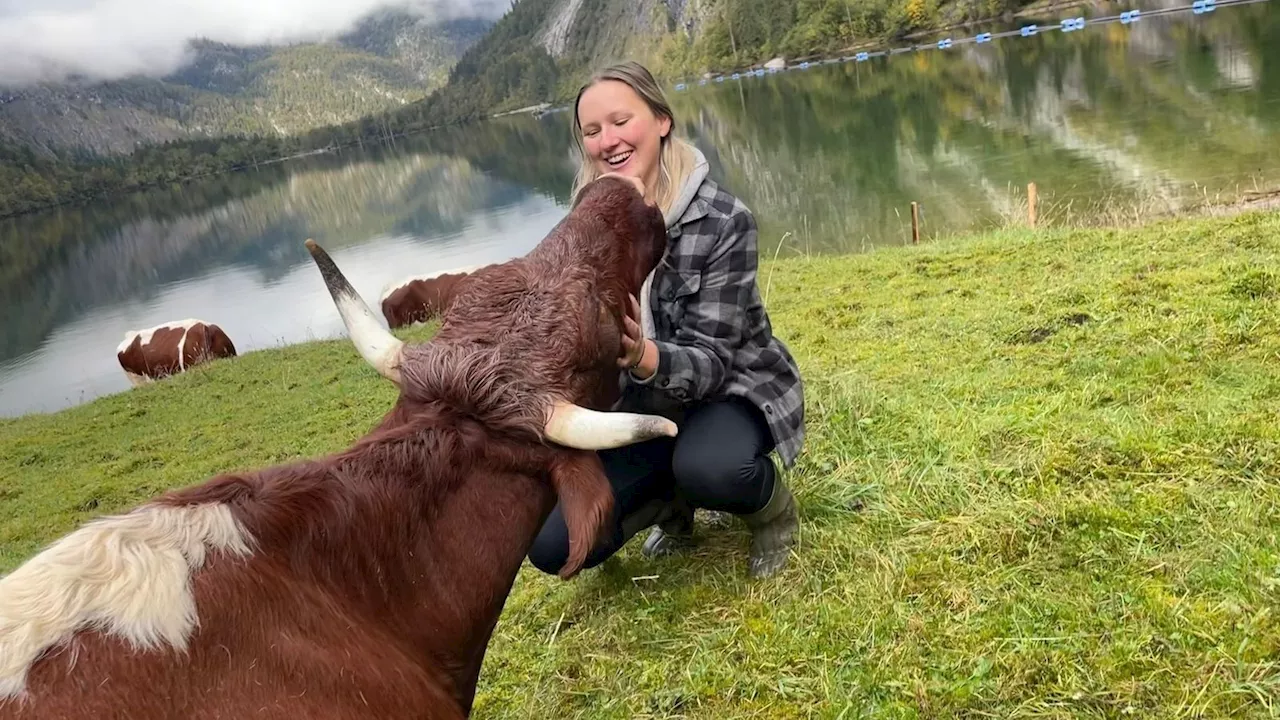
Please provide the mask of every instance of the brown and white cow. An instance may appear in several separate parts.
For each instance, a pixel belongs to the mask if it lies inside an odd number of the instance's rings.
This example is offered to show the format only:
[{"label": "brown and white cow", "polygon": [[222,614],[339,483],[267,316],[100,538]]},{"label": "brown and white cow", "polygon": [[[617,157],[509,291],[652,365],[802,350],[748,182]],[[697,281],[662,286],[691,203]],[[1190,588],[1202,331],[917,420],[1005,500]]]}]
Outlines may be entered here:
[{"label": "brown and white cow", "polygon": [[399,390],[395,404],[372,430],[343,451],[256,470],[229,470],[197,484],[168,492],[125,513],[98,518],[53,543],[0,580],[0,720],[302,718],[456,719],[468,717],[486,649],[513,583],[537,532],[558,499],[564,509],[572,552],[560,576],[576,574],[613,509],[613,496],[595,450],[676,434],[676,425],[662,417],[608,411],[616,393],[624,309],[662,253],[666,239],[661,214],[625,180],[604,176],[583,189],[567,217],[527,256],[476,271],[429,342],[408,346],[387,331],[321,247],[306,242],[358,353]]},{"label": "brown and white cow", "polygon": [[452,301],[460,281],[484,265],[472,265],[433,273],[406,277],[388,285],[384,290],[380,298],[381,311],[389,326],[393,329],[427,321],[443,313]]},{"label": "brown and white cow", "polygon": [[136,387],[149,381],[182,372],[189,368],[216,358],[235,357],[238,353],[230,338],[218,325],[189,317],[181,321],[165,323],[148,329],[129,331],[117,349],[117,358],[131,384]]}]

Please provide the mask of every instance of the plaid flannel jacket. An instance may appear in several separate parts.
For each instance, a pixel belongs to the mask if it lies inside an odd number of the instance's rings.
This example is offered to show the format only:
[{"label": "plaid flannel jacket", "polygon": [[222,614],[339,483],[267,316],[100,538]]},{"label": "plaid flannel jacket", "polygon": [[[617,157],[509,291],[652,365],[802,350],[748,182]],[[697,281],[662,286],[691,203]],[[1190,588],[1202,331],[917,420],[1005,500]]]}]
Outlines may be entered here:
[{"label": "plaid flannel jacket", "polygon": [[805,436],[803,386],[796,363],[785,344],[773,335],[770,321],[762,302],[757,282],[758,255],[756,222],[748,207],[709,178],[704,178],[683,214],[668,229],[668,249],[651,279],[648,301],[654,327],[650,336],[659,350],[657,373],[643,380],[624,371],[620,407],[657,412],[676,419],[688,402],[734,395],[745,397],[761,410],[773,436],[776,451],[787,467],[794,465]]}]

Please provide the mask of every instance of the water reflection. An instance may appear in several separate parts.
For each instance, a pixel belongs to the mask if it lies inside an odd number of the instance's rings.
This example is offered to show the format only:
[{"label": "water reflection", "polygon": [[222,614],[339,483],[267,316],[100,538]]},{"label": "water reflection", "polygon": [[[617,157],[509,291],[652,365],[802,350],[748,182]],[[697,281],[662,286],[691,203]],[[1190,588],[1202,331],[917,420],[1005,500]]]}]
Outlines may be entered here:
[{"label": "water reflection", "polygon": [[356,163],[337,169],[296,174],[256,194],[200,212],[159,221],[146,216],[54,256],[37,274],[13,277],[4,302],[4,362],[0,367],[0,406],[6,415],[53,410],[128,387],[113,352],[126,331],[186,317],[205,318],[224,326],[241,352],[314,338],[339,336],[343,330],[301,240],[311,236],[332,252],[367,299],[375,300],[387,282],[402,276],[478,262],[499,261],[529,251],[564,214],[554,200],[478,171],[465,160],[413,153],[376,163]]},{"label": "water reflection", "polygon": [[1280,145],[1275,142],[1280,106],[1280,20],[1262,4],[1221,10],[1202,19],[1186,14],[1147,18],[1133,26],[1107,25],[1084,32],[1058,33],[817,68],[695,88],[672,96],[684,130],[717,159],[719,172],[756,212],[762,229],[761,249],[771,251],[784,233],[792,233],[781,253],[837,251],[908,241],[910,202],[922,203],[925,233],[968,231],[1000,223],[1022,212],[1026,183],[1036,181],[1043,203],[1041,218],[1081,220],[1134,206],[1171,209],[1190,199],[1255,188],[1280,171]]},{"label": "water reflection", "polygon": [[[742,197],[758,214],[762,254],[843,251],[909,241],[909,203],[922,203],[924,235],[974,230],[1021,216],[1025,183],[1038,183],[1044,221],[1106,219],[1107,213],[1130,207],[1171,208],[1192,199],[1264,187],[1280,168],[1280,21],[1266,4],[1219,9],[1207,16],[1173,15],[1064,33],[837,65],[699,87],[672,96],[681,129],[709,155],[714,175]],[[541,118],[513,117],[190,185],[0,222],[0,414],[54,409],[127,387],[113,354],[124,331],[194,315],[224,324],[242,351],[340,333],[341,328],[301,242],[313,236],[348,266],[359,289],[376,298],[385,282],[405,274],[502,259],[525,252],[564,214],[574,170],[567,112]]]}]

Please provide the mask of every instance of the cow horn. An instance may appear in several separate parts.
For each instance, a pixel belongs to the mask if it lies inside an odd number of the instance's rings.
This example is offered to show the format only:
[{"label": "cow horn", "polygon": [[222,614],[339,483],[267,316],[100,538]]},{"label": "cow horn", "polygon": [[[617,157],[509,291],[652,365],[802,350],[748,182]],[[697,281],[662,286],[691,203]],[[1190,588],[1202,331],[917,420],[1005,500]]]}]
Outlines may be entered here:
[{"label": "cow horn", "polygon": [[553,404],[545,429],[546,436],[555,443],[568,447],[586,450],[596,450],[616,448],[663,436],[675,437],[677,433],[677,425],[666,418],[660,416],[618,412],[599,412],[568,402],[558,401]]},{"label": "cow horn", "polygon": [[352,341],[363,358],[383,376],[399,386],[401,379],[398,365],[404,343],[383,327],[366,303],[351,285],[328,254],[311,239],[306,239],[305,245],[315,261]]}]

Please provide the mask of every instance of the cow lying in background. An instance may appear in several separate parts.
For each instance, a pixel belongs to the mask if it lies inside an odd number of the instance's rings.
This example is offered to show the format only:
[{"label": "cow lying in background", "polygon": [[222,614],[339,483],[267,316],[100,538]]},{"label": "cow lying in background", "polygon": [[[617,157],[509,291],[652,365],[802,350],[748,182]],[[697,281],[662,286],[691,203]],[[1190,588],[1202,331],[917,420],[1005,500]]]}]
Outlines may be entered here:
[{"label": "cow lying in background", "polygon": [[235,357],[237,352],[230,338],[218,325],[194,318],[162,324],[148,329],[129,331],[117,349],[117,358],[132,386],[136,387],[146,382],[182,372],[191,367],[216,358]]},{"label": "cow lying in background", "polygon": [[604,411],[616,396],[623,309],[661,256],[666,238],[661,215],[625,180],[605,176],[584,188],[569,215],[527,256],[478,270],[444,317],[440,332],[428,343],[409,347],[385,330],[325,252],[306,242],[359,354],[399,389],[397,402],[371,431],[342,452],[258,470],[230,471],[184,489],[170,491],[125,514],[99,518],[51,545],[0,581],[0,719],[223,718],[462,718],[469,715],[486,648],[524,557],[557,498],[564,506],[572,549],[562,577],[577,573],[612,507],[613,496],[595,451],[677,433],[674,424],[661,417]]},{"label": "cow lying in background", "polygon": [[458,282],[483,265],[473,265],[446,271],[407,277],[388,285],[379,299],[382,313],[389,326],[394,329],[429,320],[443,313],[451,303],[457,290]]}]

